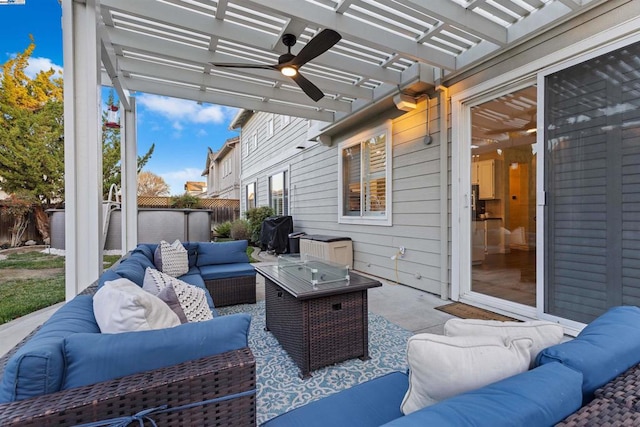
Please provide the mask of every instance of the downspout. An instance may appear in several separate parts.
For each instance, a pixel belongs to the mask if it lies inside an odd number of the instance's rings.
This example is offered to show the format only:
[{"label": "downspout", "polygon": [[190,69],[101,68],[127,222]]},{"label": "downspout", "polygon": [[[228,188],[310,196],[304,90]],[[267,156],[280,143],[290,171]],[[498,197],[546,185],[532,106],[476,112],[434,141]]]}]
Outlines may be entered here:
[{"label": "downspout", "polygon": [[448,116],[449,112],[448,103],[448,88],[442,85],[437,85],[436,90],[438,94],[439,109],[440,163],[440,242],[441,246],[440,251],[440,295],[441,299],[445,300],[449,299],[449,276],[448,272],[449,262],[449,240],[448,189],[449,185],[448,178],[449,174],[448,165],[449,152],[448,151]]}]

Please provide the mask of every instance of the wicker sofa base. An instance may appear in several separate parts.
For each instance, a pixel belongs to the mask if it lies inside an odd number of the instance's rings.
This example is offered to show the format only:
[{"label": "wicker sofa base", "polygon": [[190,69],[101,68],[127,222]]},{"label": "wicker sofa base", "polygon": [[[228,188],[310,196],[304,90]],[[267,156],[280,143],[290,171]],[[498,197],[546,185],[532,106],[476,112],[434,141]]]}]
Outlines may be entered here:
[{"label": "wicker sofa base", "polygon": [[241,304],[256,304],[256,278],[254,274],[250,276],[245,276],[221,279],[205,280],[205,285],[212,297],[216,307],[220,307]]},{"label": "wicker sofa base", "polygon": [[557,425],[562,426],[640,426],[640,365],[636,365],[620,375],[603,387],[595,391],[595,399]]},{"label": "wicker sofa base", "polygon": [[[161,426],[256,426],[256,400],[255,359],[249,348],[244,348],[114,380],[62,391],[40,397],[0,405],[0,426],[68,426],[135,415],[143,410],[168,405],[169,412],[156,411],[146,415]],[[218,398],[235,395],[231,399],[205,403]],[[171,412],[171,408],[190,406],[184,409]]]}]

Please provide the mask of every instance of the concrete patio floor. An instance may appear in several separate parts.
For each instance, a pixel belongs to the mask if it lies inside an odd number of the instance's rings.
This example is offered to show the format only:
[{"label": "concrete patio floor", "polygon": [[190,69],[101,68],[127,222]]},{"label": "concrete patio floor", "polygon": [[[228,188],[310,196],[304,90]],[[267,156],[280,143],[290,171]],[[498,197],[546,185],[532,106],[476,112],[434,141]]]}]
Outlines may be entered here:
[{"label": "concrete patio floor", "polygon": [[[368,291],[369,310],[382,316],[401,327],[415,333],[429,333],[442,334],[444,322],[455,316],[433,309],[450,302],[441,299],[437,296],[406,286],[388,282],[378,278],[383,283],[383,287],[373,288]],[[36,328],[46,321],[64,303],[60,303],[14,320],[0,326],[0,356],[6,353]],[[257,300],[264,300],[264,279],[257,274]],[[275,262],[276,258],[269,254],[261,252],[254,256],[262,262]]]}]

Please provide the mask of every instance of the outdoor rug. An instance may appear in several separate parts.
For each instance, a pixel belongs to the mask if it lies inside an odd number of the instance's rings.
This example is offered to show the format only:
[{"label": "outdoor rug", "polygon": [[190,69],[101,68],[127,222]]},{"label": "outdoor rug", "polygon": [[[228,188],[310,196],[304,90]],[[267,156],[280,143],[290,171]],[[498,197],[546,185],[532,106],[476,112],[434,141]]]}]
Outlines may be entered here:
[{"label": "outdoor rug", "polygon": [[218,308],[218,312],[222,315],[242,312],[251,314],[252,318],[249,339],[249,345],[256,359],[257,391],[257,423],[260,424],[284,412],[352,386],[394,371],[406,371],[408,366],[406,362],[406,343],[412,333],[390,322],[381,316],[369,312],[369,350],[370,360],[364,361],[357,359],[350,360],[314,371],[311,378],[302,381],[299,376],[299,370],[272,334],[265,331],[265,305],[263,300],[255,304],[248,304]]},{"label": "outdoor rug", "polygon": [[515,321],[516,319],[466,304],[458,302],[456,302],[436,307],[436,309],[463,319],[497,320],[500,321]]}]

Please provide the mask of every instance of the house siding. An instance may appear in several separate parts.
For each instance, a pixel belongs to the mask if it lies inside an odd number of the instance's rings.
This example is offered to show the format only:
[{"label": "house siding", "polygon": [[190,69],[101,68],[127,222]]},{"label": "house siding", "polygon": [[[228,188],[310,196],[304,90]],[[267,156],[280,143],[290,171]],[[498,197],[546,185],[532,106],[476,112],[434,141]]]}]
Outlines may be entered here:
[{"label": "house siding", "polygon": [[[306,142],[310,146],[303,150],[295,149],[297,145],[306,141],[307,120],[293,118],[284,131],[279,132],[279,122],[276,118],[276,137],[267,143],[259,146],[258,151],[243,159],[243,171],[252,170],[249,174],[243,173],[243,192],[247,183],[258,181],[258,206],[268,205],[268,176],[284,167],[290,167],[290,215],[294,218],[294,230],[314,234],[324,234],[351,237],[354,247],[354,269],[386,279],[434,293],[440,294],[441,255],[440,228],[440,157],[437,98],[428,102],[432,141],[430,145],[423,143],[426,132],[425,120],[427,101],[420,102],[417,109],[392,120],[393,192],[392,198],[393,226],[338,224],[338,144],[351,136],[382,124],[383,120],[375,119],[333,139],[333,144],[329,147],[316,143]],[[256,113],[243,128],[243,135],[250,135],[257,129],[261,129],[270,114]],[[406,247],[406,255],[397,261],[390,259],[398,250],[399,246]],[[261,163],[269,163],[268,167],[260,168]],[[243,210],[246,202],[243,193]]]}]

